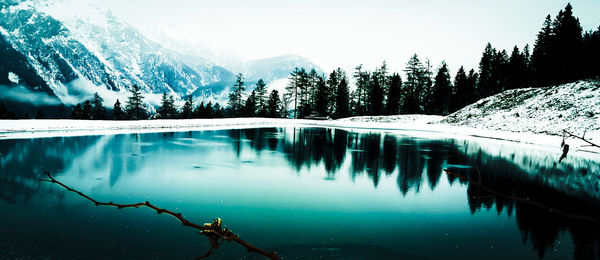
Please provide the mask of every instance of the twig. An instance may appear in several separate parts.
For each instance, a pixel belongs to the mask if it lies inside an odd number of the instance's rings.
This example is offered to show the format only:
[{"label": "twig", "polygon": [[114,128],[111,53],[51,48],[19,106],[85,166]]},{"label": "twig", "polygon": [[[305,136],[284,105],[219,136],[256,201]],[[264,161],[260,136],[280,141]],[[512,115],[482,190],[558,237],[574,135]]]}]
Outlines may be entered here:
[{"label": "twig", "polygon": [[579,139],[589,144],[589,146],[591,146],[595,147],[600,148],[600,145],[593,143],[585,138],[585,131],[583,136],[578,136],[574,134],[567,131],[568,130],[563,130],[564,133],[571,137]]},{"label": "twig", "polygon": [[222,228],[220,217],[216,219],[211,223],[207,223],[200,225],[189,221],[183,217],[181,213],[177,213],[166,209],[160,208],[147,201],[138,203],[128,204],[119,204],[111,202],[100,202],[81,192],[66,185],[52,177],[49,172],[45,171],[45,173],[49,179],[41,179],[38,181],[53,183],[63,187],[68,191],[73,192],[86,199],[92,202],[97,206],[111,206],[119,209],[128,208],[148,207],[154,210],[159,214],[163,213],[171,216],[175,218],[185,226],[191,227],[200,230],[200,234],[205,235],[208,239],[211,246],[205,254],[196,258],[199,259],[210,256],[224,242],[235,242],[245,247],[248,253],[254,252],[262,255],[270,259],[279,260],[280,258],[276,252],[270,252],[255,246],[243,240],[227,228]]},{"label": "twig", "polygon": [[510,195],[497,192],[479,183],[457,173],[444,169],[444,171],[446,174],[454,176],[462,180],[470,183],[477,186],[483,190],[491,194],[498,196],[503,197],[528,204],[534,206],[541,208],[547,211],[567,218],[585,221],[591,222],[595,224],[600,225],[600,220],[597,218],[581,215],[568,213],[564,211],[558,210],[538,202],[530,200],[527,198],[521,198]]}]

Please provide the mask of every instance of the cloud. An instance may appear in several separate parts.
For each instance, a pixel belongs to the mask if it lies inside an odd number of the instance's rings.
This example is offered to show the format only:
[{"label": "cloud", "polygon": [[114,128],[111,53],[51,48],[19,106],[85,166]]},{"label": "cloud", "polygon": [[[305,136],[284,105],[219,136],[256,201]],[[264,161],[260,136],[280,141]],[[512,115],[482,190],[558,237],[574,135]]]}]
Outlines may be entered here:
[{"label": "cloud", "polygon": [[20,85],[16,86],[10,86],[0,85],[0,99],[5,100],[9,100],[27,103],[33,104],[37,106],[42,105],[58,105],[62,103],[58,98],[51,96],[44,92],[35,92],[25,87]]}]

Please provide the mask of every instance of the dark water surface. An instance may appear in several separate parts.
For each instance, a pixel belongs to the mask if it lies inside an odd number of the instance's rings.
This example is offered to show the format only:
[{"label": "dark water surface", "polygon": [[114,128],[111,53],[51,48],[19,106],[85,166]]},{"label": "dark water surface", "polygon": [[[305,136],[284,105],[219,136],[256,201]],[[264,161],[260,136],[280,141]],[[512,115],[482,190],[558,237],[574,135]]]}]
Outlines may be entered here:
[{"label": "dark water surface", "polygon": [[[288,259],[600,259],[599,225],[565,218],[538,208],[484,192],[476,186],[447,175],[442,170],[447,168],[474,179],[499,192],[533,200],[570,213],[592,216],[600,216],[599,163],[592,157],[574,153],[561,164],[556,162],[561,153],[544,148],[485,140],[462,140],[439,137],[417,137],[398,132],[365,131],[318,128],[259,128],[189,132],[0,140],[0,259],[192,259],[208,249],[208,241],[193,229],[184,227],[173,218],[144,208],[119,210],[109,207],[96,207],[88,201],[53,184],[37,182],[44,170],[50,171],[61,181],[99,200],[126,203],[149,201],[158,206],[182,213],[192,222],[203,223],[220,216],[226,225],[248,242],[278,252]],[[248,254],[238,244],[225,244],[215,255],[214,259],[261,258]]]}]

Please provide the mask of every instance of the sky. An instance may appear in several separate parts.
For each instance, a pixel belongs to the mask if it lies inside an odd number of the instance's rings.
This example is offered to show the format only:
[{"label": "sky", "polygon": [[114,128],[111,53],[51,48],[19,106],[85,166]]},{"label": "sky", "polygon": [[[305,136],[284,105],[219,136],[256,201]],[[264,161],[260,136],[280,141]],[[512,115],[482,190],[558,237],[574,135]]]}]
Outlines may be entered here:
[{"label": "sky", "polygon": [[[420,57],[429,59],[433,67],[437,68],[443,59],[449,64],[452,74],[462,64],[468,69],[476,68],[486,43],[491,42],[494,47],[510,51],[515,44],[521,48],[526,44],[532,45],[546,15],[554,16],[570,1],[554,0],[425,0],[419,1],[397,0],[332,0],[328,1],[316,0],[291,1],[277,0],[177,0],[161,1],[139,0],[96,0],[96,4],[107,8],[130,24],[139,28],[154,28],[164,31],[177,40],[208,42],[212,45],[232,52],[247,60],[271,57],[286,54],[295,54],[308,58],[326,71],[341,67],[348,70],[360,64],[371,70],[378,66],[385,60],[391,71],[402,71],[410,56],[416,53]],[[584,31],[600,26],[600,0],[571,0],[575,16],[579,17]]]}]

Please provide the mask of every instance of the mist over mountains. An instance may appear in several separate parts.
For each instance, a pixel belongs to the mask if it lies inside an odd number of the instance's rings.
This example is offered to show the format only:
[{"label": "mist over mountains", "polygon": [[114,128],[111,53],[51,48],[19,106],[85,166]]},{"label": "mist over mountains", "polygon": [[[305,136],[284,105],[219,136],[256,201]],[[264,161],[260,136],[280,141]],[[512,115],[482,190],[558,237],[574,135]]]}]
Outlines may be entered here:
[{"label": "mist over mountains", "polygon": [[191,94],[197,99],[225,102],[229,88],[234,82],[236,73],[243,73],[248,86],[252,86],[260,78],[269,83],[286,78],[295,67],[314,68],[321,74],[322,70],[308,59],[293,54],[252,61],[244,61],[231,55],[219,60],[222,55],[207,46],[195,46],[159,40],[155,35],[147,35],[131,26],[108,10],[104,10],[83,1],[77,2],[46,1],[42,2],[8,0],[0,3],[0,58],[0,83],[5,93],[0,99],[30,103],[31,97],[38,95],[42,98],[40,102],[49,105],[60,103],[71,105],[80,102],[96,91],[106,99],[106,106],[113,106],[108,102],[128,96],[128,89],[135,84],[143,90],[149,104],[157,106],[161,93],[166,92],[180,99]]}]

